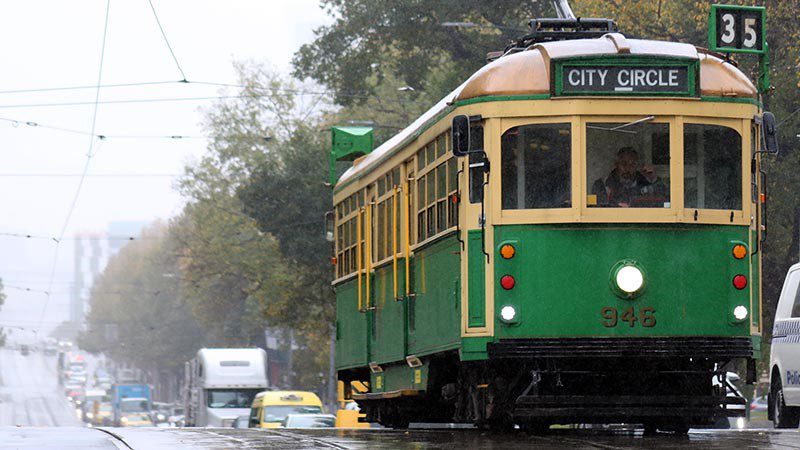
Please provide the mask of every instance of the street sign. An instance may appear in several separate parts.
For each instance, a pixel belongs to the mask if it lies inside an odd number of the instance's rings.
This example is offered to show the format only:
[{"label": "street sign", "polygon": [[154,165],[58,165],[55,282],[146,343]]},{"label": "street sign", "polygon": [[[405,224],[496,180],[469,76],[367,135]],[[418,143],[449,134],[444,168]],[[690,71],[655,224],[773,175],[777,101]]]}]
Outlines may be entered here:
[{"label": "street sign", "polygon": [[709,20],[709,50],[725,53],[747,53],[764,54],[767,50],[765,37],[766,33],[765,28],[766,16],[764,7],[757,7],[730,5],[712,5]]}]

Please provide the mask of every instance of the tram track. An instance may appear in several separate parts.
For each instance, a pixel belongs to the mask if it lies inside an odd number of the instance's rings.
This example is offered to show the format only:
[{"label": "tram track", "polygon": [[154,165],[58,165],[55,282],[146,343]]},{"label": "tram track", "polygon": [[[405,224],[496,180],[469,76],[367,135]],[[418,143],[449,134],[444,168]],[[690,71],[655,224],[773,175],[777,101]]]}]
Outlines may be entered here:
[{"label": "tram track", "polygon": [[272,429],[263,429],[263,431],[275,435],[288,437],[301,442],[309,441],[322,447],[328,448],[341,449],[347,449],[350,447],[343,446],[339,444],[333,443],[321,438],[318,438],[306,435],[298,434],[287,431]]}]

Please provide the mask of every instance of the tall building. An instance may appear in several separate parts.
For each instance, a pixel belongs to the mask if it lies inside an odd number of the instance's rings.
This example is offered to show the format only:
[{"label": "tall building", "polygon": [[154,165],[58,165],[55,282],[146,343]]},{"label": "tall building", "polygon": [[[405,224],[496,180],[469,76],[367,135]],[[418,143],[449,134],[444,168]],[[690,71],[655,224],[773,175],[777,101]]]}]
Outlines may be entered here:
[{"label": "tall building", "polygon": [[88,311],[91,287],[95,279],[105,267],[110,257],[118,252],[131,238],[138,239],[147,223],[138,221],[116,221],[109,223],[107,233],[79,233],[75,235],[73,281],[70,297],[69,320],[75,323],[83,323]]}]

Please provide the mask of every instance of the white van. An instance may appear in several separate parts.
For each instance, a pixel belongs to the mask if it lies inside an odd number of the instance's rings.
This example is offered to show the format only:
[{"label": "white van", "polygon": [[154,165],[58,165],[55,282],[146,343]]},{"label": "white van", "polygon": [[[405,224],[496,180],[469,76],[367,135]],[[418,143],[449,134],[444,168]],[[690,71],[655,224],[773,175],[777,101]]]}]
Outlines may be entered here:
[{"label": "white van", "polygon": [[772,339],[770,364],[771,370],[771,385],[768,400],[768,417],[773,421],[775,428],[797,428],[800,423],[800,264],[795,264],[788,271],[777,306]]}]

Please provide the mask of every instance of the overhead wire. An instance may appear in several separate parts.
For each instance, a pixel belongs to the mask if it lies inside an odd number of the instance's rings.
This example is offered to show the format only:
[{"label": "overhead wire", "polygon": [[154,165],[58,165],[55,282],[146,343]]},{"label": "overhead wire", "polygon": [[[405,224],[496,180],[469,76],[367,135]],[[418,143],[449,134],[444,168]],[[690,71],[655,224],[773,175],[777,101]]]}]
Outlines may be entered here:
[{"label": "overhead wire", "polygon": [[72,177],[79,177],[83,176],[87,177],[106,178],[162,178],[166,177],[171,178],[182,176],[184,174],[172,173],[97,173],[85,174],[55,173],[4,173],[0,172],[0,178],[19,178],[30,177],[49,178]]},{"label": "overhead wire", "polygon": [[50,240],[55,242],[66,241],[92,241],[121,240],[132,241],[137,240],[160,239],[166,238],[166,236],[154,236],[150,235],[144,236],[122,235],[96,236],[91,236],[61,237],[41,235],[22,233],[0,232],[0,237],[9,237],[31,239]]},{"label": "overhead wire", "polygon": [[148,0],[148,4],[149,3],[157,24],[168,49],[174,61],[176,66],[182,77],[182,81],[186,81],[187,79],[185,74],[179,63],[177,58],[171,46],[164,30],[159,19],[154,6],[152,0]]},{"label": "overhead wire", "polygon": [[[51,291],[57,265],[60,243],[68,226],[76,205],[93,156],[95,141],[94,134],[95,134],[98,105],[101,90],[103,66],[105,57],[105,50],[109,19],[110,7],[111,0],[107,0],[103,31],[99,64],[95,95],[95,104],[92,116],[91,131],[91,136],[87,153],[86,160],[78,186],[56,242],[52,267],[47,291]],[[44,319],[50,299],[50,295],[48,292],[45,296],[45,300],[40,317],[40,321]]]},{"label": "overhead wire", "polygon": [[177,134],[169,135],[117,135],[96,133],[94,135],[87,131],[56,126],[45,124],[39,122],[5,117],[0,117],[0,121],[11,123],[15,128],[22,124],[32,128],[40,128],[82,135],[93,136],[101,140],[110,139],[205,139],[205,136],[194,136]]}]

